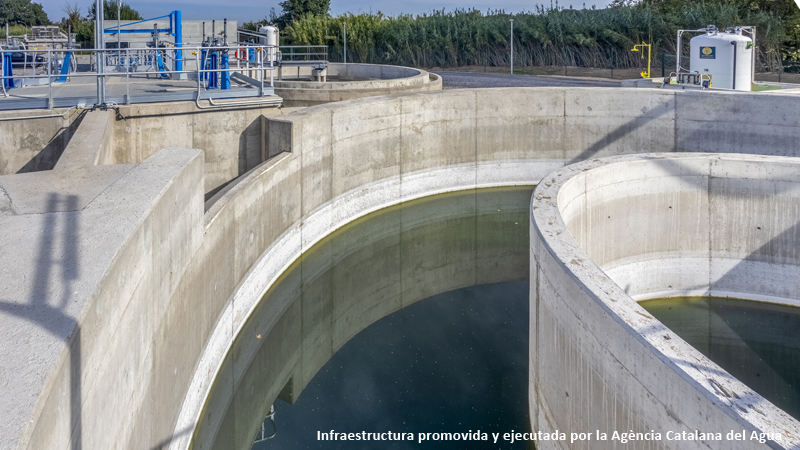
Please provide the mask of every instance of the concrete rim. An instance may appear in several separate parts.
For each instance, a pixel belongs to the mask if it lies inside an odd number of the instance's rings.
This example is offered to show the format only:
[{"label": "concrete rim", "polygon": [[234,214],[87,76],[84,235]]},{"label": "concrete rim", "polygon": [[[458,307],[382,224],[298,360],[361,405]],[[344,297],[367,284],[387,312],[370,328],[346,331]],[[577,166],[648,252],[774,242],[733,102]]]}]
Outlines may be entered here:
[{"label": "concrete rim", "polygon": [[[800,167],[796,158],[745,154],[695,153],[651,153],[609,157],[583,161],[567,166],[548,175],[535,189],[531,202],[531,233],[538,235],[547,250],[583,291],[644,346],[681,376],[703,396],[712,400],[714,405],[743,425],[748,425],[766,433],[783,434],[787,439],[779,442],[771,441],[768,445],[774,448],[797,448],[800,444],[800,422],[787,414],[713,362],[653,317],[605,273],[578,244],[568,229],[561,215],[563,204],[562,189],[571,183],[578,182],[594,169],[630,162],[652,160],[719,160],[781,163]],[[752,405],[757,405],[761,413],[755,414]],[[752,298],[758,302],[765,299]]]}]

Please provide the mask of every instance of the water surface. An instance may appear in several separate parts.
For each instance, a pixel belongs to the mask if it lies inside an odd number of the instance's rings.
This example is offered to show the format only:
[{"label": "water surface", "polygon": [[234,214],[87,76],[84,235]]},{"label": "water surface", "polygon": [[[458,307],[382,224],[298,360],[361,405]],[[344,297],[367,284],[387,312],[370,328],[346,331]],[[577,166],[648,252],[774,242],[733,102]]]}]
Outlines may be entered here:
[{"label": "water surface", "polygon": [[762,396],[797,419],[800,419],[800,308],[754,301],[713,297],[680,297],[644,301],[640,303],[645,309],[691,345]]},{"label": "water surface", "polygon": [[[378,211],[352,223],[320,242],[300,258],[265,295],[235,340],[212,390],[193,440],[195,449],[250,449],[255,435],[278,433],[253,448],[297,449],[302,448],[464,448],[465,442],[436,442],[427,445],[400,441],[388,444],[317,441],[317,432],[361,432],[498,432],[523,431],[527,427],[529,227],[529,206],[532,187],[473,190],[434,196]],[[264,420],[274,403],[275,419]],[[497,448],[474,444],[468,448]]]}]

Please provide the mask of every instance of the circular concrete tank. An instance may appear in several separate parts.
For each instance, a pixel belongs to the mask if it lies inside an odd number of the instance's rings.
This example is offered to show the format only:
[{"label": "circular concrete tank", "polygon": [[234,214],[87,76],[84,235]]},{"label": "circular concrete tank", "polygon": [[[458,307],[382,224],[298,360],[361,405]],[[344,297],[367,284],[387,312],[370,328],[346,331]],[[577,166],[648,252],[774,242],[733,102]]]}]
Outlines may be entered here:
[{"label": "circular concrete tank", "polygon": [[397,66],[347,63],[330,63],[325,71],[327,82],[312,81],[313,67],[287,68],[282,73],[281,79],[274,80],[275,94],[283,98],[285,106],[293,107],[312,106],[331,102],[397,93],[406,93],[442,90],[442,81],[439,76],[420,69]]},{"label": "circular concrete tank", "polygon": [[[534,431],[581,430],[651,432],[662,433],[658,448],[796,448],[800,443],[800,423],[749,388],[681,339],[637,304],[637,300],[666,296],[707,295],[797,305],[800,288],[800,162],[793,158],[749,155],[680,153],[621,156],[583,161],[554,172],[535,190],[531,206],[531,291],[530,414]],[[722,440],[669,441],[668,433],[696,432],[721,433]],[[725,435],[732,430],[773,436],[765,444],[755,440],[728,440]],[[613,448],[619,441],[592,441],[591,448]],[[538,442],[537,448],[563,448],[565,443]]]}]

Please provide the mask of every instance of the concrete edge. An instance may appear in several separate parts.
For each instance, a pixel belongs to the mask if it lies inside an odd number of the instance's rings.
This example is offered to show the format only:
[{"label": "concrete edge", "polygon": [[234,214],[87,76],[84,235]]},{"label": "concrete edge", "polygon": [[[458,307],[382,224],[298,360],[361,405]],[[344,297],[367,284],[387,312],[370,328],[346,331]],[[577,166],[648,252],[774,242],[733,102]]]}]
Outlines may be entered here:
[{"label": "concrete edge", "polygon": [[[82,307],[76,321],[76,329],[81,326],[97,300],[98,295],[104,292],[103,285],[117,283],[113,278],[113,273],[125,252],[126,248],[134,244],[137,233],[153,212],[155,207],[168,191],[175,180],[173,176],[167,183],[161,186],[156,196],[151,198],[150,206],[144,215],[140,216],[135,223],[131,225],[131,230],[117,248],[111,263],[105,267],[103,274],[97,282],[97,288],[92,291]],[[61,378],[70,376],[67,368],[76,336],[73,330],[58,358],[47,375],[41,390],[37,396],[33,406],[31,415],[18,444],[18,449],[28,448],[37,427],[41,425],[39,418],[45,410],[51,392]],[[137,166],[125,171],[120,178],[109,186],[98,197],[107,196],[106,192],[116,184],[124,181],[127,176],[135,176],[137,172],[143,172],[153,165],[163,165],[162,159],[177,153],[186,153],[175,162],[166,164],[178,169],[176,176],[185,171],[192,161],[203,157],[203,151],[194,149],[166,148]]]},{"label": "concrete edge", "polygon": [[[723,158],[729,160],[756,162],[771,161],[786,164],[800,165],[796,158],[745,154],[653,153],[646,154],[615,156],[579,162],[550,173],[534,192],[531,203],[531,232],[535,233],[563,271],[622,327],[687,381],[691,385],[718,408],[744,426],[754,427],[764,432],[786,435],[788,439],[777,444],[776,448],[797,448],[800,443],[800,422],[766,400],[695,349],[653,317],[596,265],[570,234],[561,216],[559,202],[559,192],[568,183],[575,182],[587,172],[600,167],[640,160],[689,159],[707,160]],[[753,414],[746,416],[742,413],[752,404],[758,404],[760,409],[768,410],[763,417]],[[670,346],[651,336],[670,335]],[[681,359],[675,358],[675,344],[680,345]],[[714,385],[723,386],[724,390],[716,389]]]},{"label": "concrete edge", "polygon": [[89,111],[76,131],[55,166],[55,170],[65,169],[113,163],[113,128],[114,116],[112,111]]}]

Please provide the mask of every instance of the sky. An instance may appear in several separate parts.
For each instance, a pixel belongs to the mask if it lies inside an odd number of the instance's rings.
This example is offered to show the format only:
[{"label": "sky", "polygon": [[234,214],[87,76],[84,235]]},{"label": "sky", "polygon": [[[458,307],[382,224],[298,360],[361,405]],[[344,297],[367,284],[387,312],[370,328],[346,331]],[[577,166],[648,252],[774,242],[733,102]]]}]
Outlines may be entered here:
[{"label": "sky", "polygon": [[[181,10],[183,19],[198,20],[227,19],[236,20],[240,23],[248,21],[258,21],[268,15],[271,6],[280,14],[279,0],[235,0],[230,3],[223,0],[190,0],[144,1],[128,0],[127,3],[140,12],[145,19],[165,15],[174,10]],[[538,4],[545,3],[541,0],[535,1],[509,0],[495,2],[484,0],[439,0],[435,1],[419,0],[389,1],[363,0],[331,0],[331,14],[335,16],[348,12],[356,13],[382,11],[385,15],[412,14],[421,14],[444,8],[449,11],[459,8],[475,8],[482,11],[502,9],[509,13],[531,10]],[[32,0],[42,4],[51,21],[58,22],[65,14],[63,10],[66,3],[77,4],[84,13],[94,1],[88,0]],[[594,5],[600,8],[608,5],[611,0],[588,0],[584,2],[587,8]],[[579,8],[583,6],[584,1],[560,0],[560,6]],[[547,7],[551,3],[547,0]]]}]

